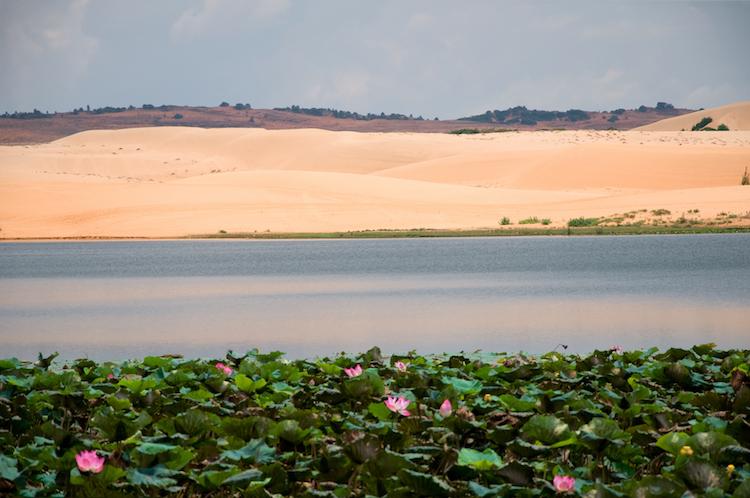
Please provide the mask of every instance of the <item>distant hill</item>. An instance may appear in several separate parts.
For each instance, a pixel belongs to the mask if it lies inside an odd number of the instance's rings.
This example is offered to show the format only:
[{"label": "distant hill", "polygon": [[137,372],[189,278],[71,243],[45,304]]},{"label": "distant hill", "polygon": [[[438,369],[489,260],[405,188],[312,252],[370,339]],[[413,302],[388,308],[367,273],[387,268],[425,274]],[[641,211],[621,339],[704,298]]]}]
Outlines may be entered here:
[{"label": "distant hill", "polygon": [[750,101],[743,101],[719,107],[701,110],[679,116],[666,119],[638,128],[645,131],[692,131],[706,131],[722,129],[745,131],[750,130]]},{"label": "distant hill", "polygon": [[232,105],[224,101],[218,107],[205,107],[146,104],[140,107],[124,107],[80,108],[70,112],[48,113],[39,111],[8,113],[0,115],[0,144],[28,144],[49,142],[82,131],[98,129],[116,129],[159,126],[186,126],[210,128],[231,127],[251,127],[273,129],[315,128],[337,131],[442,133],[468,128],[482,130],[501,128],[524,130],[553,129],[613,129],[625,130],[653,123],[666,117],[689,113],[689,109],[676,109],[668,104],[629,110],[621,109],[606,112],[577,110],[559,111],[530,110],[525,107],[516,107],[501,111],[488,111],[483,114],[455,120],[425,119],[402,114],[370,113],[366,114],[326,108],[304,108],[297,106],[272,109],[253,109],[250,104],[240,103]]},{"label": "distant hill", "polygon": [[649,121],[659,117],[674,116],[692,112],[688,109],[677,109],[671,104],[664,102],[658,102],[654,108],[643,105],[636,109],[628,110],[621,108],[610,111],[600,111],[594,112],[577,109],[570,109],[565,111],[532,110],[522,106],[513,107],[505,110],[489,110],[484,113],[467,117],[459,118],[459,120],[480,123],[490,123],[508,126],[534,126],[543,125],[551,127],[561,126],[568,128],[568,123],[577,123],[576,128],[587,128],[602,129],[600,121],[605,120],[610,126],[620,129],[633,128],[635,122],[644,120]]}]

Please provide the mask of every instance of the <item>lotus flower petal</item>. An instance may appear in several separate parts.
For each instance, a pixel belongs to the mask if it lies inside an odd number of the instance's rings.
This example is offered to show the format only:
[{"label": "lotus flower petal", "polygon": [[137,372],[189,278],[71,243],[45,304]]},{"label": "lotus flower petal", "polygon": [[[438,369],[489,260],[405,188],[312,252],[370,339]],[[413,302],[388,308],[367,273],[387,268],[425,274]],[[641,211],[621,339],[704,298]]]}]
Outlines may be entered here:
[{"label": "lotus flower petal", "polygon": [[575,478],[568,476],[560,476],[558,475],[553,478],[553,484],[555,488],[558,493],[567,493],[573,490],[575,486]]},{"label": "lotus flower petal", "polygon": [[441,405],[439,409],[439,413],[443,418],[450,416],[452,413],[452,405],[449,399],[445,399]]},{"label": "lotus flower petal", "polygon": [[104,469],[105,458],[97,455],[96,451],[90,450],[85,450],[78,453],[75,458],[78,467],[80,471],[85,472],[99,473]]},{"label": "lotus flower petal", "polygon": [[347,376],[351,378],[356,377],[362,374],[363,370],[360,364],[358,364],[354,367],[350,368],[345,368],[344,370]]}]

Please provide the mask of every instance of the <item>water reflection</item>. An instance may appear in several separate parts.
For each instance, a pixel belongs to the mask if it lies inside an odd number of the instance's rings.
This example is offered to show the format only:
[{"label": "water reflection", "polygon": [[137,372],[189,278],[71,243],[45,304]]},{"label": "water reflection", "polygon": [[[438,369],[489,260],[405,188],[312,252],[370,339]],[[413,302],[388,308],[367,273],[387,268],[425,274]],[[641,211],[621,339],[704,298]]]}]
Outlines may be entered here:
[{"label": "water reflection", "polygon": [[578,352],[619,344],[627,348],[684,345],[714,341],[722,347],[747,346],[750,311],[741,299],[706,299],[654,291],[647,285],[650,280],[631,275],[627,281],[603,284],[589,275],[551,276],[547,274],[506,272],[501,274],[369,275],[320,275],[273,277],[52,278],[0,279],[0,343],[4,356],[34,357],[38,351],[58,350],[66,357],[118,358],[177,352],[193,356],[222,356],[229,348],[241,351],[254,347],[287,351],[294,358],[364,350],[378,344],[386,351],[402,352],[414,349],[424,353],[467,350],[543,352],[563,342]]}]

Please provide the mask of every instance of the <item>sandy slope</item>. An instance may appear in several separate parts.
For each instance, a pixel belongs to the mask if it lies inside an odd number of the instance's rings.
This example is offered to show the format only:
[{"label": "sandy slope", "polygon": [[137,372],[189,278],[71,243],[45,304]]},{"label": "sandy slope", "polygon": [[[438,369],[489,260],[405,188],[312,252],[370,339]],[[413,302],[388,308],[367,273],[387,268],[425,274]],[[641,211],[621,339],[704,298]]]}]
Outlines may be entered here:
[{"label": "sandy slope", "polygon": [[750,132],[699,133],[679,132],[608,132],[586,131],[504,133],[480,135],[333,132],[316,130],[207,129],[163,127],[80,133],[49,144],[0,148],[0,237],[148,236],[152,237],[232,231],[331,231],[361,229],[430,227],[435,228],[495,227],[504,215],[515,221],[531,216],[551,218],[556,225],[578,216],[604,216],[639,209],[667,208],[675,214],[698,208],[703,216],[712,216],[722,211],[741,214],[750,211],[750,188],[738,186],[743,169],[750,164]]},{"label": "sandy slope", "polygon": [[705,117],[709,117],[713,120],[708,126],[716,129],[722,123],[726,125],[731,130],[742,131],[746,131],[750,130],[750,101],[745,101],[714,108],[707,109],[671,118],[666,119],[635,129],[643,131],[678,131],[685,130],[690,131],[694,125],[701,121]]}]

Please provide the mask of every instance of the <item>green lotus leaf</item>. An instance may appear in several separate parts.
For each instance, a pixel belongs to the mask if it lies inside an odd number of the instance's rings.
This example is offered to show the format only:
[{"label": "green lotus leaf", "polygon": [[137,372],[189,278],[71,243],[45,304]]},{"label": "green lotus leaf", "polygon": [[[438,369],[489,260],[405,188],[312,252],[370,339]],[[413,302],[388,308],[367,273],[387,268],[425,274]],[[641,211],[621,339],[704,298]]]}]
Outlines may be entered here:
[{"label": "green lotus leaf", "polygon": [[384,391],[384,384],[378,373],[368,370],[359,376],[346,380],[343,385],[343,389],[346,394],[355,398],[364,398],[379,397],[383,395]]},{"label": "green lotus leaf", "polygon": [[494,485],[486,487],[473,481],[470,481],[467,486],[470,492],[475,496],[482,498],[492,498],[502,496],[509,496],[510,486],[508,485]]},{"label": "green lotus leaf", "polygon": [[684,486],[680,483],[662,476],[647,476],[642,479],[631,489],[630,494],[633,498],[680,498],[686,490]]},{"label": "green lotus leaf", "polygon": [[569,428],[568,424],[553,415],[535,415],[522,426],[521,433],[525,440],[532,442],[539,441],[543,444],[548,445],[552,445],[570,439],[573,434]]},{"label": "green lotus leaf", "polygon": [[206,470],[197,475],[193,476],[193,479],[201,486],[206,489],[211,490],[215,489],[222,485],[227,480],[235,475],[239,474],[242,471],[236,467],[223,470]]},{"label": "green lotus leaf", "polygon": [[257,483],[264,486],[270,482],[270,478],[263,479],[263,473],[257,469],[250,469],[234,474],[226,478],[221,484],[236,487],[245,488],[252,483]]},{"label": "green lotus leaf", "polygon": [[461,466],[468,466],[477,470],[482,471],[500,468],[502,465],[502,461],[498,454],[491,449],[488,448],[481,452],[470,448],[462,448],[459,453],[458,457],[457,464]]},{"label": "green lotus leaf", "polygon": [[170,451],[166,458],[163,458],[163,462],[166,467],[173,470],[181,470],[193,460],[196,456],[195,451],[187,448],[178,447],[171,451]]},{"label": "green lotus leaf", "polygon": [[375,458],[381,450],[382,444],[380,440],[376,437],[371,435],[363,435],[356,439],[345,448],[347,454],[357,463],[363,463]]},{"label": "green lotus leaf", "polygon": [[193,401],[201,402],[206,401],[213,398],[215,395],[206,390],[202,388],[182,394],[184,398],[189,399]]},{"label": "green lotus leaf", "polygon": [[245,461],[250,463],[262,465],[273,462],[275,457],[276,452],[274,448],[269,447],[263,440],[259,439],[249,441],[245,446],[235,450],[227,450],[221,453],[221,458],[236,461]]},{"label": "green lotus leaf", "polygon": [[272,428],[270,432],[281,439],[291,443],[296,444],[304,440],[311,432],[310,428],[305,429],[301,428],[299,422],[296,420],[291,420],[287,419],[279,422]]},{"label": "green lotus leaf", "polygon": [[260,390],[266,386],[267,382],[265,379],[261,378],[257,380],[252,379],[243,374],[239,373],[240,374],[235,375],[234,380],[237,387],[240,390],[247,393],[253,393]]},{"label": "green lotus leaf", "polygon": [[151,356],[145,356],[142,362],[145,366],[153,368],[162,368],[166,370],[171,370],[174,364],[175,359],[167,357]]},{"label": "green lotus leaf", "polygon": [[613,420],[599,417],[593,419],[579,429],[580,437],[583,441],[598,441],[602,440],[612,442],[623,442],[630,439],[630,435],[621,429],[618,424]]},{"label": "green lotus leaf", "polygon": [[689,434],[678,432],[671,432],[659,438],[656,443],[656,446],[672,454],[678,454],[683,446],[687,445],[690,438]]},{"label": "green lotus leaf", "polygon": [[385,479],[390,476],[397,474],[400,469],[407,469],[416,470],[416,465],[403,455],[397,453],[387,449],[379,452],[371,459],[367,463],[370,472],[376,479]]},{"label": "green lotus leaf", "polygon": [[750,385],[746,384],[740,387],[735,396],[734,402],[732,408],[735,413],[740,414],[750,414]]},{"label": "green lotus leaf", "polygon": [[174,450],[178,446],[167,444],[144,442],[139,445],[136,449],[138,452],[147,455],[156,455],[162,453],[168,452]]},{"label": "green lotus leaf", "polygon": [[504,394],[499,397],[500,403],[508,410],[514,412],[527,412],[534,411],[537,403],[536,400],[532,400],[520,399],[508,394]]},{"label": "green lotus leaf", "polygon": [[14,357],[15,358],[4,359],[0,359],[0,371],[5,370],[14,370],[20,367],[22,363],[18,359]]},{"label": "green lotus leaf", "polygon": [[153,487],[163,489],[178,484],[174,477],[179,475],[179,472],[167,468],[161,465],[152,467],[135,469],[128,469],[127,474],[127,478],[130,483],[137,486]]},{"label": "green lotus leaf", "polygon": [[517,437],[508,444],[509,449],[514,453],[522,456],[526,458],[538,458],[539,456],[550,452],[551,448],[550,446],[531,443]]},{"label": "green lotus leaf", "polygon": [[729,446],[737,445],[737,441],[730,436],[719,432],[703,432],[692,435],[688,440],[687,445],[693,448],[697,453],[708,454],[711,459],[716,461],[722,449]]},{"label": "green lotus leaf", "polygon": [[677,473],[688,485],[691,489],[698,490],[704,490],[707,488],[724,488],[726,485],[726,473],[710,463],[692,459],[679,466]]},{"label": "green lotus leaf", "polygon": [[750,479],[746,479],[737,487],[732,495],[732,498],[750,498]]},{"label": "green lotus leaf", "polygon": [[441,378],[443,383],[454,388],[459,393],[466,395],[474,395],[478,394],[482,391],[483,385],[480,380],[470,380],[454,377],[445,376]]},{"label": "green lotus leaf", "polygon": [[152,389],[157,386],[157,381],[153,378],[143,378],[139,376],[130,376],[120,380],[117,385],[126,389],[132,394],[139,397],[145,390]]},{"label": "green lotus leaf", "polygon": [[403,469],[397,474],[404,486],[408,488],[414,496],[438,497],[443,496],[447,496],[454,492],[454,489],[443,480],[436,476],[418,472],[407,469]]},{"label": "green lotus leaf", "polygon": [[15,480],[20,474],[17,468],[17,460],[8,456],[0,454],[0,478],[5,479],[11,481]]},{"label": "green lotus leaf", "polygon": [[174,417],[175,427],[181,432],[193,436],[201,435],[207,431],[219,425],[219,417],[211,413],[196,409],[190,409]]},{"label": "green lotus leaf", "polygon": [[391,417],[393,412],[390,411],[383,402],[377,402],[368,404],[368,412],[380,420],[389,420]]},{"label": "green lotus leaf", "polygon": [[533,468],[517,461],[515,461],[501,468],[497,473],[502,478],[512,484],[520,486],[527,486],[531,483],[534,476],[534,472]]}]

